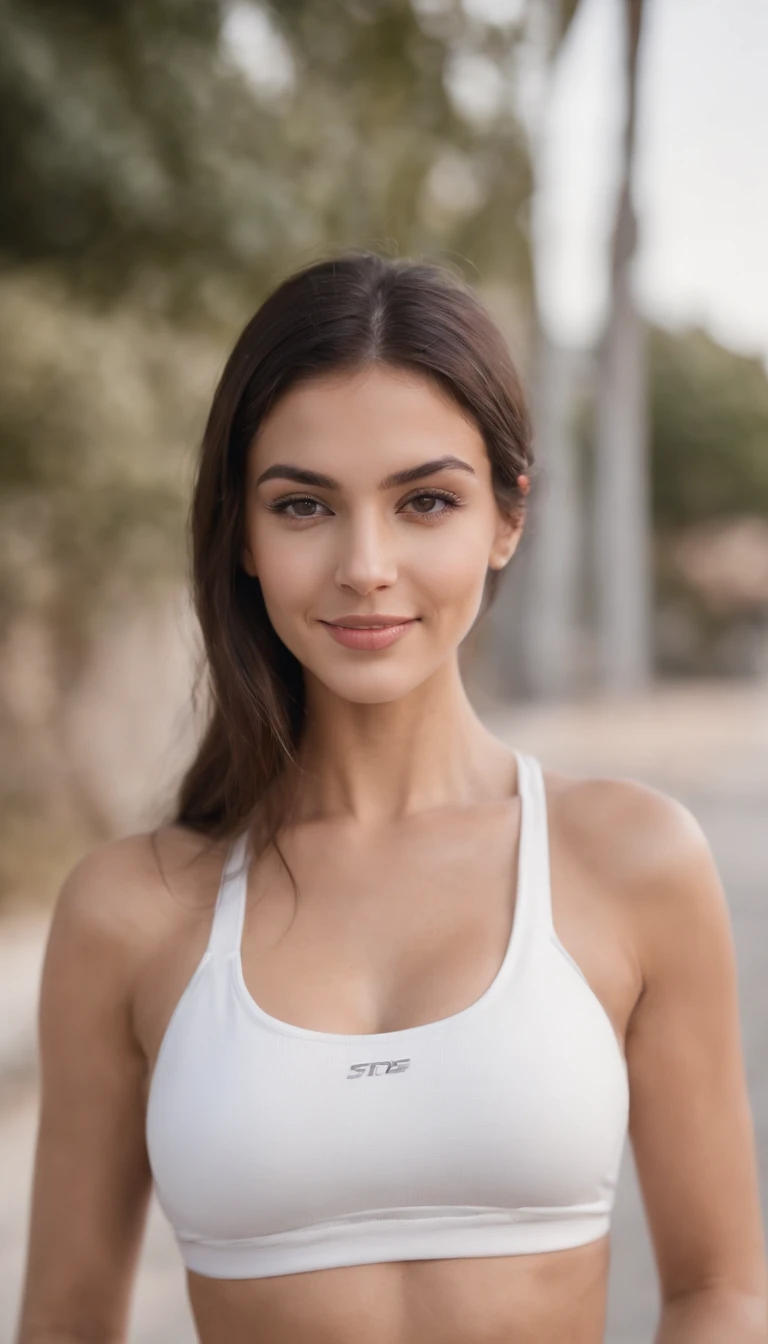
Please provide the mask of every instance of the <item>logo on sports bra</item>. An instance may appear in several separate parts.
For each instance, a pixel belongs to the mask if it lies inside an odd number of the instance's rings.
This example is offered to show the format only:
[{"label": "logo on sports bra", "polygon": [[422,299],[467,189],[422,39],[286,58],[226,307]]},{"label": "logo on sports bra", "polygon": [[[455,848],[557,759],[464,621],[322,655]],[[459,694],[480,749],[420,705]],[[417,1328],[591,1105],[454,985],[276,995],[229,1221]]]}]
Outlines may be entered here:
[{"label": "logo on sports bra", "polygon": [[410,1058],[393,1061],[382,1061],[350,1065],[352,1072],[347,1075],[347,1079],[376,1076],[378,1071],[382,1071],[387,1074],[405,1072],[410,1062]]}]

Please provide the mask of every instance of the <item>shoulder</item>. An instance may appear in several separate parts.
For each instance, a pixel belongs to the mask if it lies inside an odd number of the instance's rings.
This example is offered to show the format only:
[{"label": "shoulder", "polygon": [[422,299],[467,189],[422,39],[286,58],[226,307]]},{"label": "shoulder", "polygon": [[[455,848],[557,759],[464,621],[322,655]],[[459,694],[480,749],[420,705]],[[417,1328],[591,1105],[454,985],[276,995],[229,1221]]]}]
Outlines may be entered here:
[{"label": "shoulder", "polygon": [[665,954],[672,956],[684,946],[693,928],[716,930],[721,937],[728,937],[728,919],[725,898],[716,862],[700,822],[685,803],[655,787],[630,778],[578,777],[545,770],[548,804],[553,822],[571,852],[602,890],[609,892],[629,924],[640,962],[647,978]]},{"label": "shoulder", "polygon": [[612,777],[581,777],[545,769],[548,808],[556,817],[558,826],[580,843],[586,860],[598,864],[609,873],[630,882],[635,878],[644,881],[652,874],[663,872],[700,854],[707,842],[699,822],[693,813],[682,801],[650,785],[630,778]]},{"label": "shoulder", "polygon": [[97,961],[121,978],[135,975],[160,942],[191,911],[198,910],[214,896],[223,858],[222,844],[181,827],[167,826],[153,832],[138,833],[105,842],[85,854],[66,874],[55,903],[48,941],[48,961],[60,952],[74,968],[81,961],[93,966]]}]

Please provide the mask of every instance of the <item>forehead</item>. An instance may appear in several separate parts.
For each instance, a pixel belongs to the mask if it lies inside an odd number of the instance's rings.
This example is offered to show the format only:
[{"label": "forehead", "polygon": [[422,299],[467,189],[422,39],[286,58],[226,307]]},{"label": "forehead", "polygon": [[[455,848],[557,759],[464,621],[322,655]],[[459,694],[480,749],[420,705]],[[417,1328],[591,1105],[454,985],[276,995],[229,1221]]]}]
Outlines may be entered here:
[{"label": "forehead", "polygon": [[262,423],[251,449],[252,465],[260,470],[279,460],[316,468],[370,463],[380,475],[382,457],[398,459],[396,465],[414,465],[416,461],[453,453],[479,469],[487,456],[482,436],[474,421],[434,381],[410,371],[374,366],[357,373],[321,376],[295,386],[284,395]]}]

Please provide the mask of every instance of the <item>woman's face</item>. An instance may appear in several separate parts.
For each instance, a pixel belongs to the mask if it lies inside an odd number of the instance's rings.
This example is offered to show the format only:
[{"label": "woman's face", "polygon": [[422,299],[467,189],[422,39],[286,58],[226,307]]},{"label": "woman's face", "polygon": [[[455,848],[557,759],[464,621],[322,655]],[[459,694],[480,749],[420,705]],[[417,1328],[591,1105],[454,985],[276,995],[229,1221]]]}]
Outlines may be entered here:
[{"label": "woman's face", "polygon": [[[433,383],[412,373],[375,365],[359,374],[323,376],[287,391],[265,419],[249,451],[243,568],[260,581],[267,612],[278,636],[309,673],[340,698],[359,703],[381,703],[404,696],[454,655],[478,614],[488,567],[501,568],[512,555],[521,534],[500,514],[492,490],[490,464],[481,434]],[[374,624],[396,620],[398,629],[349,632],[343,622]]]}]

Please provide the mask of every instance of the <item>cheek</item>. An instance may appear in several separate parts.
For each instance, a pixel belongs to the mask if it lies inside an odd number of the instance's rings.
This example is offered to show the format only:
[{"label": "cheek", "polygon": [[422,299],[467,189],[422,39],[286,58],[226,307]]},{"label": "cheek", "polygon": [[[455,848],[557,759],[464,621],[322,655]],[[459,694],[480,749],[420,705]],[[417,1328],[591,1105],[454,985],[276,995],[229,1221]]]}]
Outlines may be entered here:
[{"label": "cheek", "polygon": [[272,536],[256,542],[253,552],[262,589],[267,605],[272,602],[289,610],[299,607],[312,597],[318,586],[322,569],[317,560],[317,556],[301,537]]},{"label": "cheek", "polygon": [[413,577],[434,600],[436,608],[458,606],[462,607],[482,591],[486,576],[489,552],[488,540],[482,528],[463,529],[460,537],[457,529],[453,535],[439,539],[435,538],[431,547],[425,546],[412,570]]},{"label": "cheek", "polygon": [[262,560],[258,570],[262,594],[267,614],[274,630],[285,645],[300,661],[304,660],[303,618],[308,608],[313,605],[312,590],[307,588],[308,578],[304,565],[297,563],[295,556],[280,565],[278,556],[273,555],[269,561]]}]

